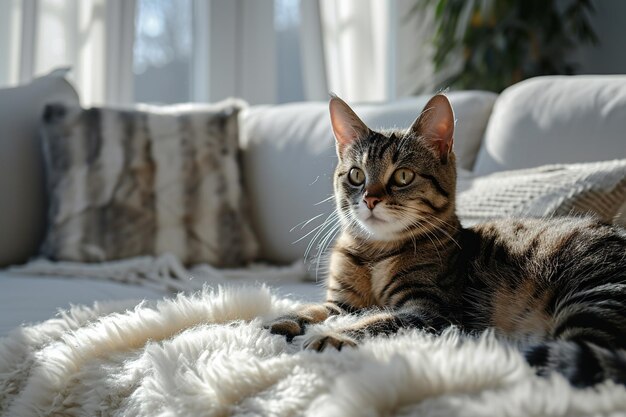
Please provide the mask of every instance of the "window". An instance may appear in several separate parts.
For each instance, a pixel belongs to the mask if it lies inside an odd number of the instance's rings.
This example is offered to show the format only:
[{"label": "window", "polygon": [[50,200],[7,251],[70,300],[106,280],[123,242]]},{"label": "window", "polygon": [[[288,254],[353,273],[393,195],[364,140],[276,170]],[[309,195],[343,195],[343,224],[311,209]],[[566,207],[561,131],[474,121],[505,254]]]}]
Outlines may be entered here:
[{"label": "window", "polygon": [[300,0],[274,0],[274,6],[275,10],[274,19],[274,25],[276,32],[276,43],[277,93],[277,101],[281,103],[304,100],[304,96],[302,74],[302,65],[300,53],[300,10]]},{"label": "window", "polygon": [[[200,11],[193,8],[204,5],[195,0],[136,0],[135,31],[133,58],[134,102],[166,104],[197,101],[201,90],[207,89],[207,97],[202,99],[216,100],[226,96],[240,94],[253,101],[257,97],[247,97],[245,86],[251,83],[238,66],[245,62],[238,54],[250,52],[247,48],[264,48],[266,41],[270,53],[263,58],[273,61],[266,66],[275,72],[275,88],[270,101],[280,103],[305,100],[301,58],[301,0],[274,0],[273,29],[267,38],[257,38],[252,42],[246,37],[260,29],[252,28],[249,33],[242,30],[241,25],[250,23],[245,20],[255,8],[249,3],[226,4],[222,3],[214,4],[211,13],[223,13],[223,19],[237,29],[232,33],[217,33],[230,38],[206,40],[211,36],[210,31],[203,33],[194,30],[194,24]],[[211,62],[204,62],[218,74],[230,65],[235,74],[232,80],[236,85],[223,88],[209,84],[220,81],[196,78],[212,71],[199,71],[197,66],[205,60],[201,55],[202,49],[217,47],[216,52],[210,56]],[[273,23],[265,20],[266,16],[255,16],[255,24],[265,25],[259,32],[266,34],[267,25]],[[234,54],[227,51],[222,58],[218,50],[223,46],[222,41],[236,49]],[[194,36],[206,36],[207,39],[194,39]]]},{"label": "window", "polygon": [[137,0],[134,49],[133,54],[134,90],[134,101],[139,102],[169,104],[191,101],[192,57],[193,40],[192,35],[192,0]]}]

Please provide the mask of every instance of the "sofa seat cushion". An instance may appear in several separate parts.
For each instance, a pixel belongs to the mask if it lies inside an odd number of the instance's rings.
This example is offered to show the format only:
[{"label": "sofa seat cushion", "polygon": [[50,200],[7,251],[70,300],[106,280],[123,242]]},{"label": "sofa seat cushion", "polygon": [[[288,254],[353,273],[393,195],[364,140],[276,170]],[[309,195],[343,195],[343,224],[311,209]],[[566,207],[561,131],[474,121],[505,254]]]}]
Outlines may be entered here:
[{"label": "sofa seat cushion", "polygon": [[[319,226],[326,217],[330,215],[334,207],[332,200],[317,204],[332,197],[332,179],[336,161],[335,148],[326,101],[272,106],[251,107],[242,113],[243,176],[253,209],[252,219],[260,244],[260,255],[262,260],[280,263],[288,263],[302,258],[316,231],[305,237],[315,226]],[[455,151],[462,167],[471,168],[480,144],[491,109],[496,97],[493,93],[465,91],[453,92],[448,95],[454,108],[457,124],[455,138]],[[365,104],[352,106],[358,114],[370,128],[406,128],[414,121],[430,96],[422,96],[385,104]],[[333,223],[329,222],[326,227],[322,227],[315,241],[319,244],[328,233],[332,234]],[[305,222],[317,216],[310,224]]]},{"label": "sofa seat cushion", "polygon": [[550,76],[533,78],[514,85],[504,90],[495,103],[485,136],[474,170],[478,176],[504,170],[528,168],[549,164],[600,161],[626,157],[626,75],[585,76]]}]

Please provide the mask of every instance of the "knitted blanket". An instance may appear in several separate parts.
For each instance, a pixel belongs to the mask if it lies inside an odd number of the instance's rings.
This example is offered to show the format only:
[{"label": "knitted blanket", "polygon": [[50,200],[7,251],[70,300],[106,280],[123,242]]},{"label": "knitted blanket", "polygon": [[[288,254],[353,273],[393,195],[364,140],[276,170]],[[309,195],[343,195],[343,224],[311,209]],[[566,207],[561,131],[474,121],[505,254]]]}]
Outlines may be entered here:
[{"label": "knitted blanket", "polygon": [[299,350],[299,344],[309,335],[353,319],[347,316],[309,329],[308,333],[291,344],[263,328],[263,322],[296,307],[295,301],[273,297],[267,289],[238,288],[212,292],[207,290],[153,303],[97,304],[91,307],[75,307],[44,323],[14,330],[6,339],[0,339],[0,416],[22,417],[39,416],[344,416],[626,416],[626,387],[607,382],[590,389],[574,389],[559,375],[544,378],[536,376],[516,349],[499,340],[490,332],[471,338],[450,330],[438,338],[415,330],[394,336],[369,339],[356,349],[318,353]]},{"label": "knitted blanket", "polygon": [[609,223],[613,222],[626,225],[626,160],[616,160],[590,163],[551,165],[529,169],[501,172],[482,177],[466,178],[460,177],[457,204],[457,213],[465,226],[491,219],[515,216],[540,217],[560,215],[581,215],[592,214]]}]

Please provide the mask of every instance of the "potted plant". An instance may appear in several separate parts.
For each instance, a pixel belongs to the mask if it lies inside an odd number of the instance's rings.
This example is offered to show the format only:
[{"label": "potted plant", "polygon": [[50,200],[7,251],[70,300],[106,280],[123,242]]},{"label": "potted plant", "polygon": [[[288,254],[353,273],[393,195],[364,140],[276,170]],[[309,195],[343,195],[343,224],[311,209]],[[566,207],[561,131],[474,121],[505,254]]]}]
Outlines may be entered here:
[{"label": "potted plant", "polygon": [[577,66],[571,60],[571,53],[581,44],[597,44],[598,39],[589,21],[589,15],[595,11],[591,0],[418,0],[411,12],[423,11],[425,6],[434,6],[434,24],[436,29],[434,39],[435,52],[432,58],[436,72],[448,67],[455,57],[461,54],[461,66],[442,82],[442,86],[464,89],[481,89],[499,92],[511,84],[533,76],[559,74],[573,74]]}]

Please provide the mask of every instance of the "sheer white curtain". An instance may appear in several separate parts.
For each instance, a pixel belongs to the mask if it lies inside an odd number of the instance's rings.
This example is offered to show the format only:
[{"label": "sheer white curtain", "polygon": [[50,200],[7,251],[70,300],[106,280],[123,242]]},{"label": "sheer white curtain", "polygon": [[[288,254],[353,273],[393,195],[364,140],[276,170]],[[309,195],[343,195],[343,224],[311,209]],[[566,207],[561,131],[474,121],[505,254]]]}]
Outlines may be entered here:
[{"label": "sheer white curtain", "polygon": [[[434,74],[430,62],[430,30],[422,18],[406,21],[405,14],[416,0],[299,0],[300,25],[299,32],[301,68],[286,71],[301,71],[301,91],[297,99],[312,100],[325,100],[331,91],[352,102],[384,101],[431,89]],[[139,0],[0,0],[0,86],[24,82],[58,67],[72,67],[71,75],[84,105],[111,104],[125,104],[133,102],[133,53],[136,5]],[[192,89],[191,100],[201,102],[218,100],[231,96],[241,97],[253,104],[277,103],[279,84],[277,56],[277,37],[274,25],[274,0],[193,0],[193,47],[191,83]]]},{"label": "sheer white curtain", "polygon": [[[0,85],[12,85],[27,82],[58,67],[72,67],[70,77],[79,91],[83,105],[113,104],[125,104],[133,102],[133,54],[136,0],[0,0]],[[276,92],[275,36],[273,22],[273,0],[194,0],[194,50],[191,76],[193,88],[192,101],[214,101],[231,96],[241,97],[253,104],[275,102]]]},{"label": "sheer white curtain", "polygon": [[0,2],[0,52],[2,56],[0,60],[0,85],[4,86],[17,84],[19,79],[20,57],[20,51],[19,44],[13,40],[20,37],[21,23],[21,15],[22,3],[26,4],[26,0],[6,0]]},{"label": "sheer white curtain", "polygon": [[324,67],[327,78],[328,89],[350,101],[386,101],[419,93],[433,92],[441,75],[435,73],[431,59],[433,53],[432,38],[434,34],[432,10],[413,10],[417,0],[300,0],[304,2],[317,2],[320,11],[324,54]]},{"label": "sheer white curtain", "polygon": [[320,5],[328,86],[331,91],[350,101],[381,101],[394,99],[396,95],[395,83],[396,79],[396,2],[383,0],[320,0]]},{"label": "sheer white curtain", "polygon": [[301,60],[304,100],[319,100],[323,101],[328,99],[329,87],[326,69],[326,61],[324,43],[324,36],[322,26],[322,20],[319,0],[300,0],[300,56]]},{"label": "sheer white curtain", "polygon": [[106,104],[124,104],[132,101],[132,55],[134,28],[135,0],[7,0],[0,2],[0,42],[4,58],[0,63],[0,82],[5,85],[27,82],[58,67],[72,67],[71,78],[78,89],[83,105]]},{"label": "sheer white curtain", "polygon": [[[299,0],[299,34],[302,83],[302,100],[326,100],[331,91],[352,102],[386,101],[411,94],[424,67],[430,64],[428,57],[421,57],[420,65],[413,65],[423,50],[420,46],[429,44],[430,37],[416,34],[415,29],[422,27],[413,21],[405,24],[404,12],[412,6],[415,0]],[[275,103],[278,79],[276,33],[274,29],[274,0],[213,0],[199,13],[195,13],[195,26],[204,34],[196,36],[196,67],[200,73],[195,75],[198,98],[216,100],[229,96],[239,96],[253,103]],[[403,49],[401,54],[396,53],[399,44]],[[202,81],[203,70],[208,76]],[[198,58],[204,52],[205,58]],[[197,46],[203,41],[205,46]]]},{"label": "sheer white curtain", "polygon": [[276,102],[276,39],[274,29],[274,0],[197,0],[194,16],[194,32],[197,36],[194,40],[194,67],[193,84],[198,86],[194,99],[198,101],[215,101],[234,96],[242,98],[252,104],[270,104]]}]

